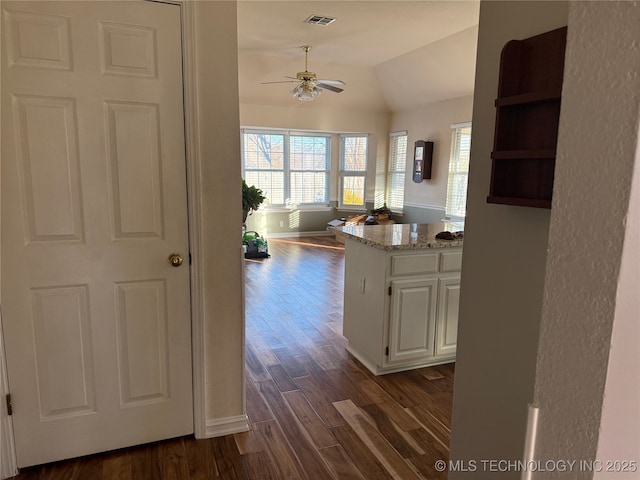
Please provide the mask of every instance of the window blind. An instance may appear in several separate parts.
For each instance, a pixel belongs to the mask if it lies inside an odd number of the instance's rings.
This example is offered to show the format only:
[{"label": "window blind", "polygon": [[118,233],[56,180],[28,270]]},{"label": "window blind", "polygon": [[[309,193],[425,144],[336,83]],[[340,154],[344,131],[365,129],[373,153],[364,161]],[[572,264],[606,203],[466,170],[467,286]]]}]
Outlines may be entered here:
[{"label": "window blind", "polygon": [[298,134],[263,131],[243,131],[242,139],[243,175],[248,185],[258,186],[266,196],[268,205],[305,204],[317,204],[326,205],[328,201],[329,165],[330,153],[330,139],[329,135]]},{"label": "window blind", "polygon": [[361,207],[365,207],[365,186],[367,162],[368,139],[366,135],[350,136],[352,135],[341,135],[340,168],[340,206]]},{"label": "window blind", "polygon": [[388,168],[386,195],[386,201],[387,207],[394,211],[402,211],[404,204],[404,192],[407,158],[407,136],[406,132],[399,132],[390,134],[389,170]]},{"label": "window blind", "polygon": [[452,131],[451,153],[449,165],[446,206],[446,216],[465,217],[470,154],[471,138],[471,124],[463,124],[461,125],[453,126]]}]

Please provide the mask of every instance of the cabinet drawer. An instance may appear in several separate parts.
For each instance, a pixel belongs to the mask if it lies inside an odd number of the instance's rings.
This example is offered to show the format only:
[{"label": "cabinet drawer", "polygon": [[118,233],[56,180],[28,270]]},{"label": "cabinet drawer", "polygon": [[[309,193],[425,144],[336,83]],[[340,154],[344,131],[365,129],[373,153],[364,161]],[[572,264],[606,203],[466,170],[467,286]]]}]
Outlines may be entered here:
[{"label": "cabinet drawer", "polygon": [[449,252],[441,254],[440,263],[440,272],[446,272],[461,271],[462,252]]},{"label": "cabinet drawer", "polygon": [[417,254],[413,255],[394,255],[391,259],[391,276],[407,275],[425,273],[433,273],[437,272],[438,264],[438,254]]}]

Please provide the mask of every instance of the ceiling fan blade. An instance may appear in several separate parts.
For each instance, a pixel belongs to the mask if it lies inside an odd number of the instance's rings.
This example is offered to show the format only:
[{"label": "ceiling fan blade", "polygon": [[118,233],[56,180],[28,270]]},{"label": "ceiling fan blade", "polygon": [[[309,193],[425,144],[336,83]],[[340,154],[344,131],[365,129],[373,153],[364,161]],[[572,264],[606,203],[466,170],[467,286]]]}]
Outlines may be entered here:
[{"label": "ceiling fan blade", "polygon": [[346,85],[345,81],[339,80],[319,79],[318,82],[321,83],[332,85]]},{"label": "ceiling fan blade", "polygon": [[337,87],[323,83],[318,83],[315,85],[319,88],[324,89],[337,93],[340,93],[344,90],[341,88]]},{"label": "ceiling fan blade", "polygon": [[288,80],[284,81],[279,81],[265,82],[261,82],[261,84],[272,84],[289,83],[295,83],[299,81],[297,80]]},{"label": "ceiling fan blade", "polygon": [[312,46],[302,46],[305,53],[305,68],[304,72],[298,72],[295,77],[289,76],[283,76],[290,80],[266,82],[261,82],[261,84],[298,83],[298,86],[293,89],[292,93],[298,90],[304,90],[306,95],[305,98],[300,97],[300,99],[307,100],[306,96],[311,92],[314,98],[320,93],[317,88],[331,91],[336,93],[340,93],[344,91],[343,88],[338,87],[337,85],[346,85],[344,81],[335,79],[319,80],[317,78],[315,72],[308,72],[308,53]]}]

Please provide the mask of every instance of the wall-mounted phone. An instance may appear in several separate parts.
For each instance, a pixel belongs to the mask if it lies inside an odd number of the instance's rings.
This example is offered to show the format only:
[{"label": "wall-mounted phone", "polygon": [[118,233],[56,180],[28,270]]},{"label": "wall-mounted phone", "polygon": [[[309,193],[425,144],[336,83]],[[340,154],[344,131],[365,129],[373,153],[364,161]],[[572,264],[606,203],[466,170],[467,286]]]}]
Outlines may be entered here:
[{"label": "wall-mounted phone", "polygon": [[434,142],[420,140],[415,142],[414,149],[413,176],[413,181],[419,183],[423,181],[423,179],[431,179],[433,148]]}]

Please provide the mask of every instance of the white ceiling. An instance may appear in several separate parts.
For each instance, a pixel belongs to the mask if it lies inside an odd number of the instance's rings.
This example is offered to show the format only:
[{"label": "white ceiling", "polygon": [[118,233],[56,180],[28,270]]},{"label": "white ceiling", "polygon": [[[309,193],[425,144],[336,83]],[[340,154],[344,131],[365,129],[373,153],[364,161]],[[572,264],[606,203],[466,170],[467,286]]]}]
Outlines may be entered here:
[{"label": "white ceiling", "polygon": [[[473,94],[479,1],[442,1],[293,1],[239,0],[238,6],[239,83],[241,103],[312,108],[355,108],[374,111],[404,111],[437,101]],[[324,79],[340,79],[346,82],[345,91],[341,95],[325,91],[315,102],[297,102],[288,93],[296,85],[287,83],[264,85],[260,82],[281,81],[304,70],[304,54],[301,45],[312,45],[309,57],[309,69]],[[302,23],[312,14],[336,17],[336,21],[325,27]]]}]

